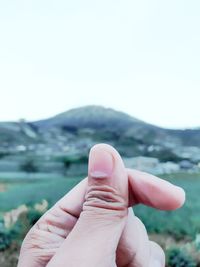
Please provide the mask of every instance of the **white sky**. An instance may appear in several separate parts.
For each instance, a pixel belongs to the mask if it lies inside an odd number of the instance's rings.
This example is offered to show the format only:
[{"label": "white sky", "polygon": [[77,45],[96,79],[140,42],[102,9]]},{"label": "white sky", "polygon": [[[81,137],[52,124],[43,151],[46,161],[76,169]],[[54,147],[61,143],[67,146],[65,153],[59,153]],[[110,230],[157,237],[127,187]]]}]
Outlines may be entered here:
[{"label": "white sky", "polygon": [[48,117],[75,107],[91,104],[97,104],[123,111],[148,122],[166,127],[189,127],[200,126],[200,0],[170,0],[166,1],[156,0],[98,0],[7,0],[0,2],[0,120],[16,120],[20,118],[25,118],[31,120]]}]

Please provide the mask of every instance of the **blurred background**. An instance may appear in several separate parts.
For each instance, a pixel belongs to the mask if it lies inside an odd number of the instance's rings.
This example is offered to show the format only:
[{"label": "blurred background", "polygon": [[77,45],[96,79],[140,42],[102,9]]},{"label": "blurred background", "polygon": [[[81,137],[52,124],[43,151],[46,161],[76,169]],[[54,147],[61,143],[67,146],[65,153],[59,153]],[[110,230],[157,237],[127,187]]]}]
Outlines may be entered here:
[{"label": "blurred background", "polygon": [[166,250],[167,266],[200,266],[200,203],[199,199],[200,185],[200,110],[199,106],[200,92],[200,36],[199,32],[200,22],[200,2],[196,0],[192,1],[171,0],[167,1],[151,0],[132,1],[112,0],[101,1],[27,0],[0,1],[0,266],[7,267],[16,266],[21,241],[29,229],[45,211],[82,179],[87,176],[87,165],[89,149],[95,144],[103,142],[113,145],[123,157],[126,166],[149,172],[183,187],[186,192],[187,200],[184,206],[176,211],[158,211],[140,206],[134,207],[134,212],[143,220],[151,239],[159,243]]}]

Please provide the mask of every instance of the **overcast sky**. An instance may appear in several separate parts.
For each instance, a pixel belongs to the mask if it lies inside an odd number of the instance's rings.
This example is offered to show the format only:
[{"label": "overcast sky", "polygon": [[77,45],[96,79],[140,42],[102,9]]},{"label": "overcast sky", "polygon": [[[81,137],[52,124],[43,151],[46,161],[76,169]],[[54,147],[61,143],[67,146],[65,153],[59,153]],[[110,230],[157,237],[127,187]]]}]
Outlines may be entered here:
[{"label": "overcast sky", "polygon": [[148,122],[166,127],[191,127],[200,126],[200,1],[170,0],[166,1],[154,0],[103,0],[99,1],[91,0],[7,0],[0,2],[0,120],[17,120],[22,117],[31,120],[48,117],[75,107],[91,104],[101,105],[123,111]]}]

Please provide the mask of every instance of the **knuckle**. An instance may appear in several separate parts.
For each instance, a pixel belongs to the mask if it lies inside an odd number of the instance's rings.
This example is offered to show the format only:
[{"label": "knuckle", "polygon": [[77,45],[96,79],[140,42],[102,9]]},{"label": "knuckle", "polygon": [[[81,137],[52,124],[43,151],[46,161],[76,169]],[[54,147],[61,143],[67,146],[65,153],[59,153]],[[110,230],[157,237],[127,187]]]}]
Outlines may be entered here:
[{"label": "knuckle", "polygon": [[96,186],[96,185],[90,187],[85,197],[85,201],[83,205],[83,211],[97,211],[98,209],[98,212],[108,213],[112,212],[114,214],[118,214],[118,215],[123,217],[123,216],[127,215],[127,204],[123,197],[119,194],[117,190],[107,185],[101,186]]}]

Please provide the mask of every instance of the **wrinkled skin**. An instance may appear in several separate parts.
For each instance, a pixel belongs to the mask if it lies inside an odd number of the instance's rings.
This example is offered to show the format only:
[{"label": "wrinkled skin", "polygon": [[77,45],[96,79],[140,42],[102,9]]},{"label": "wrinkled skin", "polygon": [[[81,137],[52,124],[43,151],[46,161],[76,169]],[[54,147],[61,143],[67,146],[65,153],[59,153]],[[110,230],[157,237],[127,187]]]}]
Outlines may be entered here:
[{"label": "wrinkled skin", "polygon": [[[165,257],[163,251],[156,243],[149,241],[146,230],[142,222],[135,216],[131,207],[139,203],[163,210],[173,210],[181,207],[185,199],[184,191],[180,188],[149,174],[125,168],[122,159],[116,150],[111,146],[104,144],[99,144],[92,148],[89,156],[88,177],[83,180],[48,211],[39,220],[28,233],[23,243],[21,250],[18,267],[55,267],[57,266],[62,267],[66,266],[75,267],[79,266],[88,267],[148,267],[165,266]],[[97,176],[92,169],[94,164],[101,171]],[[106,169],[107,173],[112,169],[108,176],[104,176]],[[109,165],[113,164],[111,169]],[[110,154],[112,158],[111,164]]]}]

